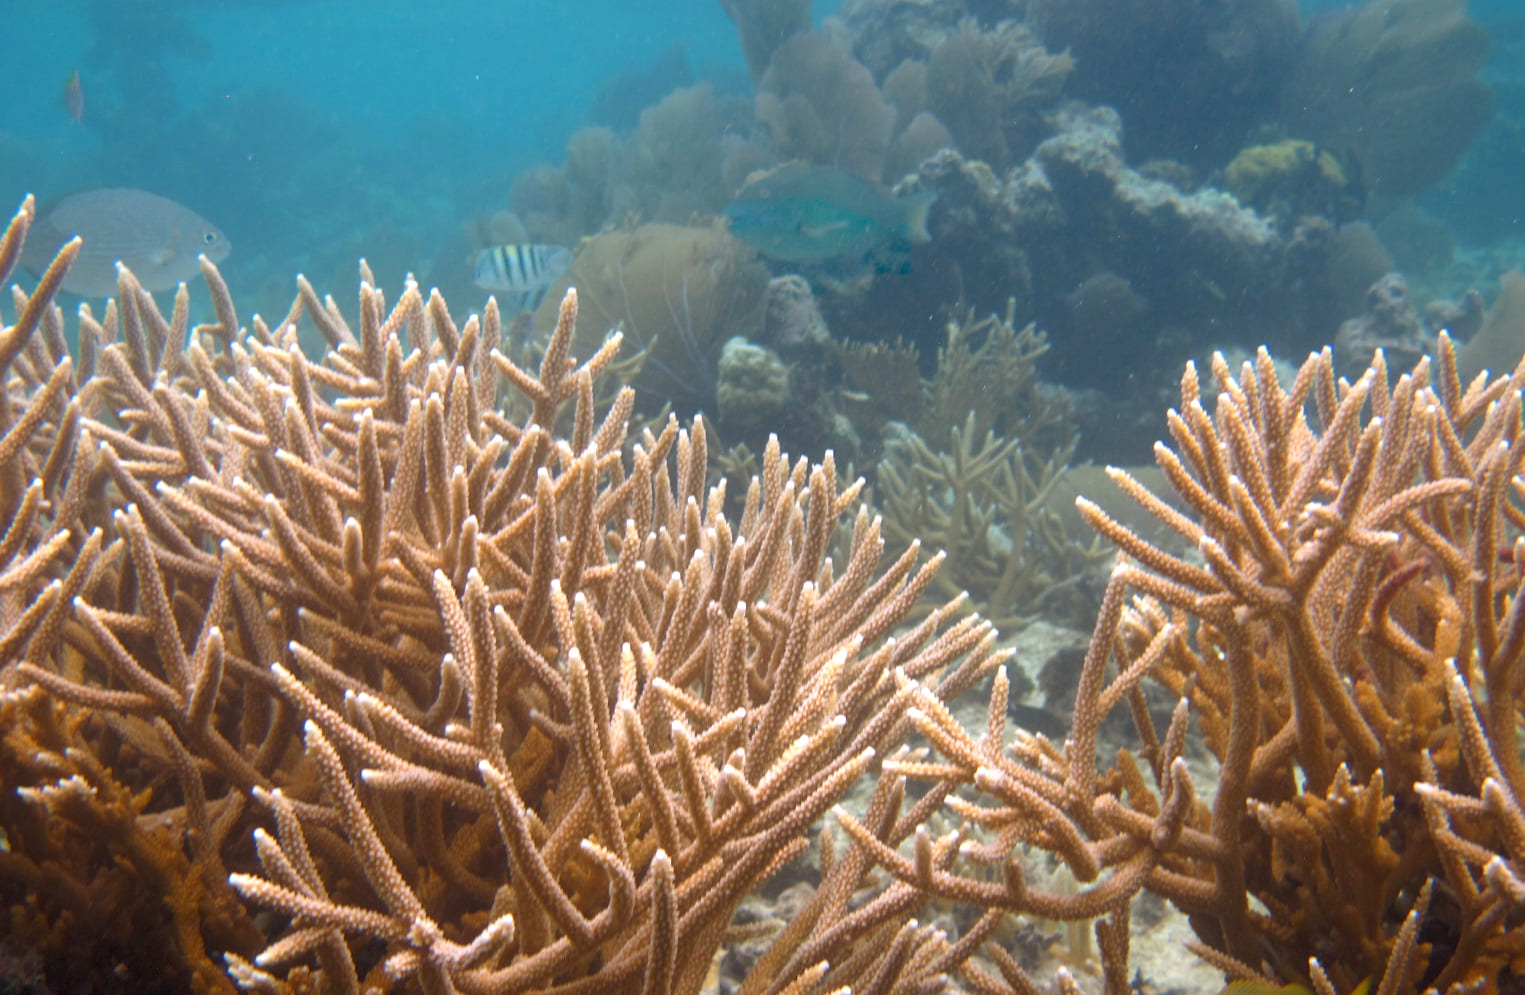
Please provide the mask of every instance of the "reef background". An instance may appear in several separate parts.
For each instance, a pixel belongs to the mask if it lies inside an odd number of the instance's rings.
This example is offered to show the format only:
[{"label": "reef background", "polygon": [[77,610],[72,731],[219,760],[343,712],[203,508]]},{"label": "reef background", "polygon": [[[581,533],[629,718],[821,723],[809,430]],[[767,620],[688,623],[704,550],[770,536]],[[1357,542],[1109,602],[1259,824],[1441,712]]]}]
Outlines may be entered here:
[{"label": "reef background", "polygon": [[[1013,2],[738,4],[813,25],[806,45],[747,48],[720,3],[513,3],[419,13],[415,5],[319,3],[36,3],[7,4],[2,22],[17,51],[0,121],[0,193],[9,204],[31,191],[40,203],[93,185],[140,185],[180,200],[219,224],[236,248],[224,272],[240,300],[268,315],[286,306],[295,269],[322,291],[349,286],[362,255],[383,287],[400,287],[406,273],[474,311],[487,297],[470,283],[469,257],[480,246],[514,239],[574,243],[608,229],[647,222],[706,223],[732,195],[748,170],[792,157],[843,166],[889,186],[905,178],[938,192],[930,244],[891,274],[849,265],[806,274],[833,339],[911,340],[928,374],[947,323],[966,311],[997,314],[1012,297],[1018,326],[1034,320],[1051,342],[1039,371],[1044,379],[1101,396],[1078,395],[1079,457],[1138,463],[1161,430],[1156,414],[1182,361],[1220,348],[1269,344],[1290,356],[1333,340],[1342,322],[1371,311],[1365,289],[1386,271],[1402,272],[1415,323],[1429,300],[1471,302],[1473,322],[1498,293],[1498,276],[1523,264],[1525,126],[1521,17],[1504,0],[1478,0],[1464,9],[1486,34],[1486,60],[1475,80],[1493,92],[1494,111],[1475,133],[1444,106],[1403,126],[1408,142],[1468,149],[1456,167],[1395,189],[1349,163],[1332,189],[1235,186],[1228,169],[1235,152],[1294,133],[1296,115],[1276,105],[1296,89],[1298,50],[1342,5],[1305,1],[1292,25],[1289,1],[1241,4],[1216,36],[1201,4],[1132,4],[1145,20],[1117,17],[1121,59],[1085,4]],[[1150,221],[1130,232],[1105,220],[1139,183],[1156,181],[1227,234],[1231,245]],[[1133,87],[1130,75],[1158,77],[1150,59],[1177,59],[1211,83],[1199,93]],[[819,424],[850,413],[803,401],[814,413],[792,441],[811,449],[856,447]],[[1369,223],[1382,243],[1347,246],[1299,222]],[[724,339],[755,332],[728,312],[699,377],[713,381]],[[1259,234],[1224,213],[1228,189],[1274,229]],[[60,92],[76,68],[86,93],[83,121],[71,121]],[[828,90],[841,95],[842,118],[828,121],[811,107]],[[1446,67],[1420,58],[1397,66],[1414,81]],[[719,410],[713,386],[674,404]],[[1318,148],[1344,162],[1343,130]],[[926,154],[952,144],[961,158],[929,164]],[[1056,190],[1024,185],[1036,163]],[[1067,163],[1078,182],[1059,190],[1054,171]],[[896,68],[907,57],[925,64],[924,80]],[[1215,78],[1191,61],[1205,51],[1222,72]],[[816,357],[783,353],[783,363],[802,370]],[[990,188],[963,167],[988,164]],[[1103,121],[1080,112],[1107,107],[1121,116]],[[690,250],[720,258],[729,250],[706,243]],[[1119,437],[1112,422],[1149,422]],[[840,136],[830,148],[810,128]],[[1465,340],[1466,316],[1448,327]],[[798,268],[769,263],[770,276]]]}]

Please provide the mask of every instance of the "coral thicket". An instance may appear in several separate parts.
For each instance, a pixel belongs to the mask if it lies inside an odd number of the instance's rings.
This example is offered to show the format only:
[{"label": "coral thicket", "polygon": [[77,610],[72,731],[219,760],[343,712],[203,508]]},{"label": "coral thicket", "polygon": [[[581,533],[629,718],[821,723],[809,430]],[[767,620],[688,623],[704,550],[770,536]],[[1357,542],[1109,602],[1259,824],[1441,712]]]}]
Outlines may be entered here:
[{"label": "coral thicket", "polygon": [[[3,539],[0,544],[1,817],[7,843],[0,878],[16,940],[36,947],[48,985],[113,973],[127,985],[289,991],[697,991],[709,975],[740,901],[810,850],[821,818],[903,741],[912,692],[926,684],[951,701],[1001,662],[990,625],[952,603],[911,619],[940,562],[912,546],[887,557],[880,523],[856,502],[862,482],[839,485],[833,459],[791,462],[771,443],[733,518],[723,485],[710,489],[703,423],[681,431],[674,417],[634,439],[630,389],[601,405],[593,386],[618,353],[617,333],[578,362],[571,357],[578,297],[569,291],[535,373],[504,356],[497,308],[458,324],[441,297],[407,287],[390,307],[366,276],[356,325],[304,283],[284,322],[245,328],[215,266],[203,264],[217,320],[192,329],[185,287],[166,316],[126,270],[101,320],[85,311],[76,362],[52,298],[79,242],[73,241],[0,333]],[[743,980],[750,992],[881,977],[934,988],[962,970],[975,948],[916,920],[923,893],[880,883],[869,907],[855,904],[875,872],[861,847],[836,845],[820,856],[809,903],[771,938]],[[884,845],[899,845],[918,822],[875,819],[901,797],[887,781],[868,810]],[[29,200],[0,239],[0,273],[9,272],[33,216]],[[311,322],[328,346],[311,359],[298,338],[298,321]]]}]

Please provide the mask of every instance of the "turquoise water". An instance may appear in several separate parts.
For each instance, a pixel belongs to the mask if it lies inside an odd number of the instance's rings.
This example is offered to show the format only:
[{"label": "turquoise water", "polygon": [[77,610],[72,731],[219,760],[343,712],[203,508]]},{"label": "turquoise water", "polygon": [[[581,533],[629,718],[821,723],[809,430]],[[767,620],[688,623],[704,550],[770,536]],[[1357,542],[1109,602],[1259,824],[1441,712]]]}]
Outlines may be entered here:
[{"label": "turquoise water", "polygon": [[[102,118],[123,115],[138,121],[151,109],[171,111],[158,125],[169,130],[179,117],[204,114],[215,120],[218,105],[243,92],[271,89],[288,93],[313,114],[341,118],[346,128],[378,143],[421,120],[460,126],[478,144],[457,153],[492,154],[509,170],[559,153],[561,141],[580,123],[599,81],[627,64],[640,62],[678,41],[700,60],[726,66],[741,65],[734,30],[718,4],[702,0],[560,3],[553,0],[438,5],[427,13],[416,3],[79,3],[24,0],[5,5],[6,26],[10,75],[3,122],[5,133],[42,144],[55,166],[98,151]],[[84,128],[72,128],[58,99],[71,70],[80,69],[87,97]],[[149,81],[161,71],[173,93],[151,93]],[[170,153],[195,159],[195,150],[181,147]],[[137,106],[134,101],[163,101],[160,108]],[[252,149],[265,135],[246,135]]]},{"label": "turquoise water", "polygon": [[[7,88],[0,110],[0,199],[9,207],[30,191],[43,201],[92,186],[137,185],[182,200],[227,230],[237,253],[225,269],[236,284],[274,282],[314,263],[326,244],[396,260],[410,269],[425,266],[464,219],[503,205],[515,175],[537,162],[559,162],[567,137],[584,123],[600,82],[624,68],[645,63],[677,43],[694,72],[739,81],[746,79],[734,28],[718,4],[704,0],[562,3],[551,0],[431,5],[412,3],[184,3],[22,0],[0,8],[7,39]],[[85,95],[83,119],[76,124],[65,108],[63,90],[76,69]],[[375,245],[353,244],[369,232]]]}]

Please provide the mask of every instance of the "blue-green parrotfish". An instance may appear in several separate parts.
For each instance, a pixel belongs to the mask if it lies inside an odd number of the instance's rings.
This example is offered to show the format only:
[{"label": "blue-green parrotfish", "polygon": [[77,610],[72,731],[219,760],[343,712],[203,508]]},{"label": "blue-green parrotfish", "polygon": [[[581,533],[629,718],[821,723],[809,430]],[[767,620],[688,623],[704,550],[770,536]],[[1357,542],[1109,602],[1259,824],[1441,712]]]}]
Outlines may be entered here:
[{"label": "blue-green parrotfish", "polygon": [[787,262],[815,263],[842,257],[862,257],[883,247],[903,249],[930,240],[926,226],[928,211],[936,195],[928,191],[897,199],[860,177],[843,170],[792,162],[750,179],[724,211],[731,234],[764,255]]}]

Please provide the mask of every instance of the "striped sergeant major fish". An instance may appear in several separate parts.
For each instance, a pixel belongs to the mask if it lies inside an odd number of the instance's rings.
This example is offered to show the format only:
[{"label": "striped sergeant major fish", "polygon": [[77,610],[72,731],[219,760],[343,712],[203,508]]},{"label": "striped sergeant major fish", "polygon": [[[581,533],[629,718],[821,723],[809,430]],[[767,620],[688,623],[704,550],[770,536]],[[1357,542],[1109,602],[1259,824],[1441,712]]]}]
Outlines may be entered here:
[{"label": "striped sergeant major fish", "polygon": [[477,253],[474,263],[474,283],[480,288],[496,293],[506,315],[522,310],[533,310],[540,304],[550,287],[570,266],[572,255],[570,250],[562,246],[543,244],[507,244],[484,248]]}]

